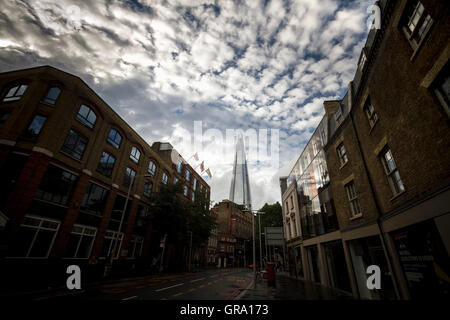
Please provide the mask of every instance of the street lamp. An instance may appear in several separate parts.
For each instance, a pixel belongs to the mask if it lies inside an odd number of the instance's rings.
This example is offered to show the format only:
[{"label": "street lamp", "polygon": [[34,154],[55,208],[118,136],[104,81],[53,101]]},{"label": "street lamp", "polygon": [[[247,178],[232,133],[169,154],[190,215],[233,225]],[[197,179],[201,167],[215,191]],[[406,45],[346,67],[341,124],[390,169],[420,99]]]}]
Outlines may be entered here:
[{"label": "street lamp", "polygon": [[189,257],[188,272],[192,271],[191,270],[191,263],[192,247],[192,235],[193,235],[192,231],[188,231],[190,234],[190,244]]},{"label": "street lamp", "polygon": [[[116,254],[118,238],[122,227],[123,221],[127,207],[130,195],[132,186],[136,177],[136,175],[132,176],[131,175],[131,180],[129,186],[128,191],[123,210],[122,211],[121,219],[119,225],[118,233],[114,240],[114,244],[111,257],[109,263],[109,268],[112,269],[113,259],[114,261],[114,255]],[[151,177],[151,175],[147,174],[143,175],[139,175],[138,177]],[[120,254],[118,254],[119,258]]]},{"label": "street lamp", "polygon": [[259,232],[259,239],[260,255],[260,268],[262,269],[263,264],[262,263],[263,259],[262,258],[262,252],[261,235],[261,227],[260,218],[261,214],[265,214],[265,212],[257,211],[258,216]]},{"label": "street lamp", "polygon": [[254,281],[254,288],[256,288],[256,255],[255,238],[255,228],[254,224],[255,224],[254,220],[255,215],[254,213],[258,214],[259,211],[257,210],[246,209],[242,211],[245,212],[250,212],[252,215],[252,221],[253,239],[253,263]]}]

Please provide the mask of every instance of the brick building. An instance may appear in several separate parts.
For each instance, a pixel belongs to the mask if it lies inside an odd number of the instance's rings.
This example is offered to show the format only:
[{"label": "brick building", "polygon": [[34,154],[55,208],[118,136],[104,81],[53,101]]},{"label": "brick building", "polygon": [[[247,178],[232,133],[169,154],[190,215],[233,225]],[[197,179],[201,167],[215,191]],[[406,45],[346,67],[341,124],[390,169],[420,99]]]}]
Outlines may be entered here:
[{"label": "brick building", "polygon": [[252,216],[250,212],[244,211],[244,206],[236,204],[228,200],[224,200],[215,205],[212,210],[217,213],[218,237],[217,241],[218,267],[232,266],[244,266],[244,262],[250,259],[245,260],[244,253],[248,258],[251,254],[248,249],[248,241],[252,236]]},{"label": "brick building", "polygon": [[[365,299],[414,299],[446,296],[450,289],[450,227],[450,142],[448,138],[450,126],[449,115],[450,96],[449,83],[450,31],[449,8],[444,1],[386,1],[377,1],[381,11],[381,30],[372,29],[359,58],[357,71],[342,100],[324,102],[326,127],[326,138],[323,146],[337,218],[340,230],[327,234],[327,238],[311,247],[317,257],[306,255],[305,265],[312,265],[321,275],[318,279],[305,272],[305,278],[330,286],[336,286],[332,279],[336,263],[327,254],[326,246],[333,241],[343,249],[350,285],[353,296]],[[366,268],[375,264],[381,268],[381,290],[368,290]]]},{"label": "brick building", "polygon": [[[151,147],[80,78],[49,66],[45,66],[0,74],[0,159],[1,181],[0,204],[2,228],[1,233],[2,282],[7,280],[17,286],[32,279],[47,285],[65,280],[65,266],[72,264],[80,265],[88,277],[95,277],[102,273],[106,259],[114,250],[117,269],[128,270],[132,267],[137,267],[159,249],[159,239],[152,239],[151,207],[150,196],[159,190],[160,183],[169,184],[178,174],[175,164],[165,159],[160,147],[167,144],[156,143]],[[189,167],[185,166],[195,178],[189,179],[186,200],[192,200],[192,191],[199,185],[208,190],[209,198],[209,185]],[[122,214],[132,177],[134,180],[123,218]],[[117,251],[113,247],[117,241]]]}]

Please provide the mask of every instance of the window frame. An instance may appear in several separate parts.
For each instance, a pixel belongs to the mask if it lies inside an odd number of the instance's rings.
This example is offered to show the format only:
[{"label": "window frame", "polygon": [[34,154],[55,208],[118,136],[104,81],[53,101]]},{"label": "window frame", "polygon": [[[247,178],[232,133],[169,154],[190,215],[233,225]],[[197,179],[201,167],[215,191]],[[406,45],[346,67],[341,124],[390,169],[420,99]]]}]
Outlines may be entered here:
[{"label": "window frame", "polygon": [[[107,177],[111,177],[112,176],[116,160],[115,156],[108,152],[104,150],[103,150],[100,156],[100,158],[97,166],[96,171]],[[109,166],[109,159],[112,158],[114,159],[114,162],[112,163],[112,167],[109,175],[104,172],[103,169],[100,168],[102,157],[103,159],[103,154],[107,154],[108,156],[108,161],[106,162]]]},{"label": "window frame", "polygon": [[[44,97],[41,102],[43,103],[51,106],[55,106],[61,94],[62,90],[59,86],[55,85],[50,85],[52,86],[49,86]],[[51,90],[56,88],[60,91],[57,94],[55,99],[52,99],[48,97]]]},{"label": "window frame", "polygon": [[[155,162],[156,161],[150,160],[148,165],[147,172],[149,174],[153,177],[155,177],[157,172],[157,166]],[[151,164],[153,164],[154,169],[152,172],[151,169]]]},{"label": "window frame", "polygon": [[[76,117],[77,120],[90,129],[94,129],[95,127],[96,122],[98,118],[98,117],[97,113],[93,110],[93,108],[85,104],[81,104],[79,109],[78,110]],[[88,111],[85,117],[79,113],[83,107],[87,108],[89,110]],[[92,124],[92,122],[89,119],[91,113],[93,113],[95,117],[95,119]]]},{"label": "window frame", "polygon": [[162,177],[161,182],[166,185],[168,184],[169,176],[165,171],[164,171],[162,175]]},{"label": "window frame", "polygon": [[[409,0],[406,6],[403,14],[403,18],[401,23],[401,27],[407,39],[414,51],[413,57],[424,41],[432,27],[434,23],[434,21],[429,13],[423,4],[420,0]],[[420,6],[422,6],[423,10],[413,30],[411,30],[410,25],[413,21],[412,20]],[[419,33],[421,31],[420,37],[417,39],[416,37]],[[430,18],[426,25],[424,21]],[[411,16],[408,14],[411,13]]]},{"label": "window frame", "polygon": [[[24,82],[20,83],[9,86],[4,95],[2,99],[1,103],[5,103],[19,101],[23,96],[27,90],[30,84],[26,83],[22,83]],[[18,91],[19,93],[22,87],[26,87],[24,88],[20,95],[17,95]],[[13,89],[15,89],[13,93],[9,96],[8,96]]]},{"label": "window frame", "polygon": [[[151,198],[151,194],[153,190],[153,182],[151,180],[147,179],[146,179],[144,183],[144,188],[143,195],[149,198],[150,196]],[[150,190],[148,190],[148,185],[150,185]]]},{"label": "window frame", "polygon": [[[122,183],[124,187],[129,187],[133,180],[133,184],[134,184],[136,177],[136,170],[130,167],[126,167],[125,170],[125,172]],[[130,177],[134,176],[133,177],[133,178]],[[133,173],[135,174],[132,174]]]},{"label": "window frame", "polygon": [[[63,257],[63,259],[75,259],[80,260],[85,259],[89,259],[92,252],[92,251],[97,233],[97,228],[95,227],[78,224],[74,224],[73,228],[70,234],[69,239],[70,241],[70,236],[72,236],[72,234],[76,235],[80,235],[80,237],[78,241],[77,247],[75,251],[74,256],[66,256],[64,252]],[[90,247],[88,251],[87,257],[77,257],[78,252],[82,241],[85,236],[86,236],[93,239],[91,239]],[[87,230],[96,231],[92,234],[88,234],[84,232]],[[74,231],[75,227],[83,229],[81,231],[81,232]]]},{"label": "window frame", "polygon": [[[130,154],[130,158],[134,163],[138,164],[140,159],[141,153],[140,149],[135,146],[132,146]],[[134,153],[133,155],[133,151],[135,151]],[[137,157],[136,155],[137,152]]]},{"label": "window frame", "polygon": [[[38,113],[36,113],[33,117],[26,130],[23,135],[23,138],[27,140],[36,141],[37,141],[38,138],[44,127],[47,120],[48,120],[48,117],[49,116]],[[37,133],[31,133],[30,130],[31,127],[38,117],[44,118],[44,119]]]},{"label": "window frame", "polygon": [[[352,181],[348,182],[345,186],[346,191],[350,205],[351,213],[351,218],[357,217],[361,215],[362,215],[362,210],[358,199],[358,195],[354,181],[353,179]],[[354,212],[356,211],[355,207],[355,203],[359,209],[359,212]]]},{"label": "window frame", "polygon": [[[378,115],[369,97],[364,105],[364,108],[363,108],[369,123],[371,129],[372,128],[373,128],[378,121]],[[370,107],[372,108],[372,112],[371,113]]]},{"label": "window frame", "polygon": [[[390,187],[394,197],[396,197],[401,194],[405,192],[405,187],[400,175],[399,171],[391,150],[387,145],[379,154],[380,159]],[[388,159],[387,161],[386,156],[389,152],[392,162],[396,166],[392,169],[389,168]],[[398,179],[395,179],[396,172],[398,176]],[[398,187],[399,191],[396,191]],[[400,184],[397,183],[400,181]]]},{"label": "window frame", "polygon": [[[80,161],[83,157],[85,151],[86,151],[88,143],[89,143],[89,139],[86,137],[84,135],[73,128],[70,128],[65,140],[60,150],[60,152],[75,159]],[[78,142],[82,139],[84,139],[86,142],[83,150],[79,158],[70,152],[63,150],[65,148],[66,144],[67,141],[72,132],[77,136],[76,144],[78,145]],[[72,148],[72,153],[76,148],[76,146],[73,150]],[[66,149],[68,149],[67,146]]]},{"label": "window frame", "polygon": [[[108,130],[108,135],[106,141],[115,148],[118,149],[120,149],[121,143],[123,138],[119,131],[119,130],[115,129],[117,128],[111,127],[109,131]],[[112,131],[116,132],[115,133],[113,138],[110,137]],[[118,135],[120,138],[119,142],[116,141]]]},{"label": "window frame", "polygon": [[[338,156],[340,161],[341,167],[348,163],[349,161],[345,146],[343,140],[336,148]],[[344,151],[344,153],[342,153],[342,148]],[[343,159],[345,156],[345,161],[343,161]]]}]

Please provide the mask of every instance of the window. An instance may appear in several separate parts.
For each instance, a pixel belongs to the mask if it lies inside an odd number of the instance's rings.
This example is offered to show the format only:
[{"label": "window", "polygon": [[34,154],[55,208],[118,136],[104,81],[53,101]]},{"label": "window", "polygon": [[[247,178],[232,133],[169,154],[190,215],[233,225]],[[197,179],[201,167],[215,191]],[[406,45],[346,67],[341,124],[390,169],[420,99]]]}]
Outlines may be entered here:
[{"label": "window", "polygon": [[114,168],[115,158],[110,154],[104,151],[102,154],[97,170],[98,171],[109,178],[112,174],[113,168]]},{"label": "window", "polygon": [[393,194],[396,195],[401,193],[405,190],[393,157],[390,148],[385,148],[381,155],[381,160],[390,184]]},{"label": "window", "polygon": [[174,177],[174,184],[177,184],[179,181],[180,180],[176,177]]},{"label": "window", "polygon": [[197,178],[194,177],[193,180],[193,190],[196,190],[197,188]]},{"label": "window", "polygon": [[80,209],[97,215],[101,216],[107,199],[108,190],[92,182],[89,182],[85,195],[84,195]]},{"label": "window", "polygon": [[361,213],[360,205],[359,204],[358,197],[356,192],[355,185],[353,181],[352,181],[346,185],[345,186],[345,187],[347,191],[348,198],[350,202],[352,217],[356,216]]},{"label": "window", "polygon": [[149,164],[148,169],[148,173],[152,176],[154,177],[156,173],[156,164],[152,161],[150,161]]},{"label": "window", "polygon": [[108,142],[116,148],[118,149],[120,146],[121,140],[122,138],[118,131],[113,128],[111,128],[108,135],[107,140]]},{"label": "window", "polygon": [[95,237],[97,229],[95,228],[75,224],[72,231],[68,242],[65,249],[64,256],[66,258],[82,258],[86,259],[89,258],[92,247]]},{"label": "window", "polygon": [[340,108],[341,107],[338,107],[335,113],[335,116],[336,126],[339,126],[341,124],[342,120],[342,112]]},{"label": "window", "polygon": [[162,183],[167,184],[168,182],[168,177],[167,173],[164,172],[162,176]]},{"label": "window", "polygon": [[131,258],[135,258],[141,256],[142,253],[143,241],[144,238],[140,236],[132,235],[132,237],[128,251],[128,257]]},{"label": "window", "polygon": [[361,57],[358,67],[360,70],[362,72],[364,68],[366,61],[367,61],[366,56],[363,50]]},{"label": "window", "polygon": [[49,165],[45,174],[35,195],[36,199],[44,200],[62,205],[67,205],[77,180],[77,176],[58,167],[51,165]]},{"label": "window", "polygon": [[144,188],[144,192],[143,194],[148,197],[152,196],[151,195],[153,184],[150,180],[146,180],[145,183]]},{"label": "window", "polygon": [[26,132],[25,133],[24,138],[32,140],[36,140],[40,133],[47,119],[47,117],[42,115],[35,115]]},{"label": "window", "polygon": [[182,164],[183,163],[179,162],[178,161],[176,169],[178,173],[180,173],[181,175],[182,171]]},{"label": "window", "polygon": [[61,90],[60,88],[56,87],[51,87],[48,91],[43,101],[48,104],[52,105],[56,105],[55,104],[60,94]]},{"label": "window", "polygon": [[429,14],[426,11],[423,5],[420,1],[411,1],[406,9],[405,23],[403,29],[407,35],[410,42],[414,49],[418,49],[417,48],[423,39],[425,34],[430,28],[433,22],[433,20]]},{"label": "window", "polygon": [[68,136],[67,136],[63,145],[61,151],[62,152],[75,158],[76,159],[81,160],[82,157],[86,148],[88,141],[88,139],[86,138],[78,132],[72,129],[69,132]]},{"label": "window", "polygon": [[[437,97],[446,111],[449,117],[450,117],[450,78],[449,76],[450,64],[446,64],[448,65],[442,70],[445,70],[440,73],[443,74],[439,76],[436,81],[434,90]],[[1,127],[1,123],[0,121],[0,125]]]},{"label": "window", "polygon": [[130,158],[131,160],[137,164],[139,161],[141,153],[140,153],[139,149],[133,146],[131,151]]},{"label": "window", "polygon": [[191,194],[191,199],[193,203],[195,200],[195,193],[194,190]]},{"label": "window", "polygon": [[77,119],[81,121],[83,124],[92,129],[95,125],[97,117],[93,110],[85,105],[83,103],[80,108],[77,115]]},{"label": "window", "polygon": [[133,179],[133,182],[136,175],[136,171],[128,167],[127,167],[125,171],[125,173],[123,181],[123,185],[127,187],[130,186],[130,182],[131,184]]},{"label": "window", "polygon": [[190,171],[186,169],[185,173],[185,177],[188,182],[190,179]]},{"label": "window", "polygon": [[102,251],[101,252],[100,257],[108,257],[113,254],[114,247],[115,248],[116,248],[114,256],[114,259],[118,257],[119,250],[118,250],[121,246],[123,238],[123,233],[121,232],[117,232],[109,230],[107,230],[105,236],[103,243]]},{"label": "window", "polygon": [[343,165],[348,162],[348,157],[347,157],[345,148],[344,143],[342,143],[338,146],[337,150],[341,165]]},{"label": "window", "polygon": [[0,112],[0,128],[2,127],[5,122],[6,122],[9,117],[11,113],[12,112],[7,111],[4,111]]},{"label": "window", "polygon": [[188,194],[188,188],[185,184],[184,186],[183,191],[184,196],[186,196],[187,198]]},{"label": "window", "polygon": [[13,87],[10,89],[9,90],[3,99],[3,102],[7,102],[20,100],[22,96],[25,92],[28,86],[29,85],[21,84],[23,85],[18,85]]},{"label": "window", "polygon": [[372,104],[370,101],[370,99],[369,98],[364,107],[365,112],[368,118],[369,123],[371,127],[373,127],[377,121],[378,119],[377,113],[376,113]]},{"label": "window", "polygon": [[17,241],[11,245],[11,256],[17,257],[47,258],[59,228],[59,222],[55,220],[52,220],[35,216],[26,215],[23,222],[18,230]]}]

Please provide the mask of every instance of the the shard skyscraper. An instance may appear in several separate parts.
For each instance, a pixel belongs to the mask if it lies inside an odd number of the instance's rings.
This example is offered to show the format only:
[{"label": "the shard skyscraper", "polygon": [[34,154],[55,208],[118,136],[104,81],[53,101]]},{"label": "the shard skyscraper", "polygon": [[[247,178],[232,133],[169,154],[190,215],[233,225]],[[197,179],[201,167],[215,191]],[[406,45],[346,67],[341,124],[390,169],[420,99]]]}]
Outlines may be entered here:
[{"label": "the shard skyscraper", "polygon": [[230,196],[229,200],[237,204],[245,205],[247,208],[251,209],[251,202],[250,185],[247,164],[245,153],[244,143],[243,138],[241,133],[238,137],[236,145],[236,151],[234,161],[233,174],[231,184],[230,192]]}]

